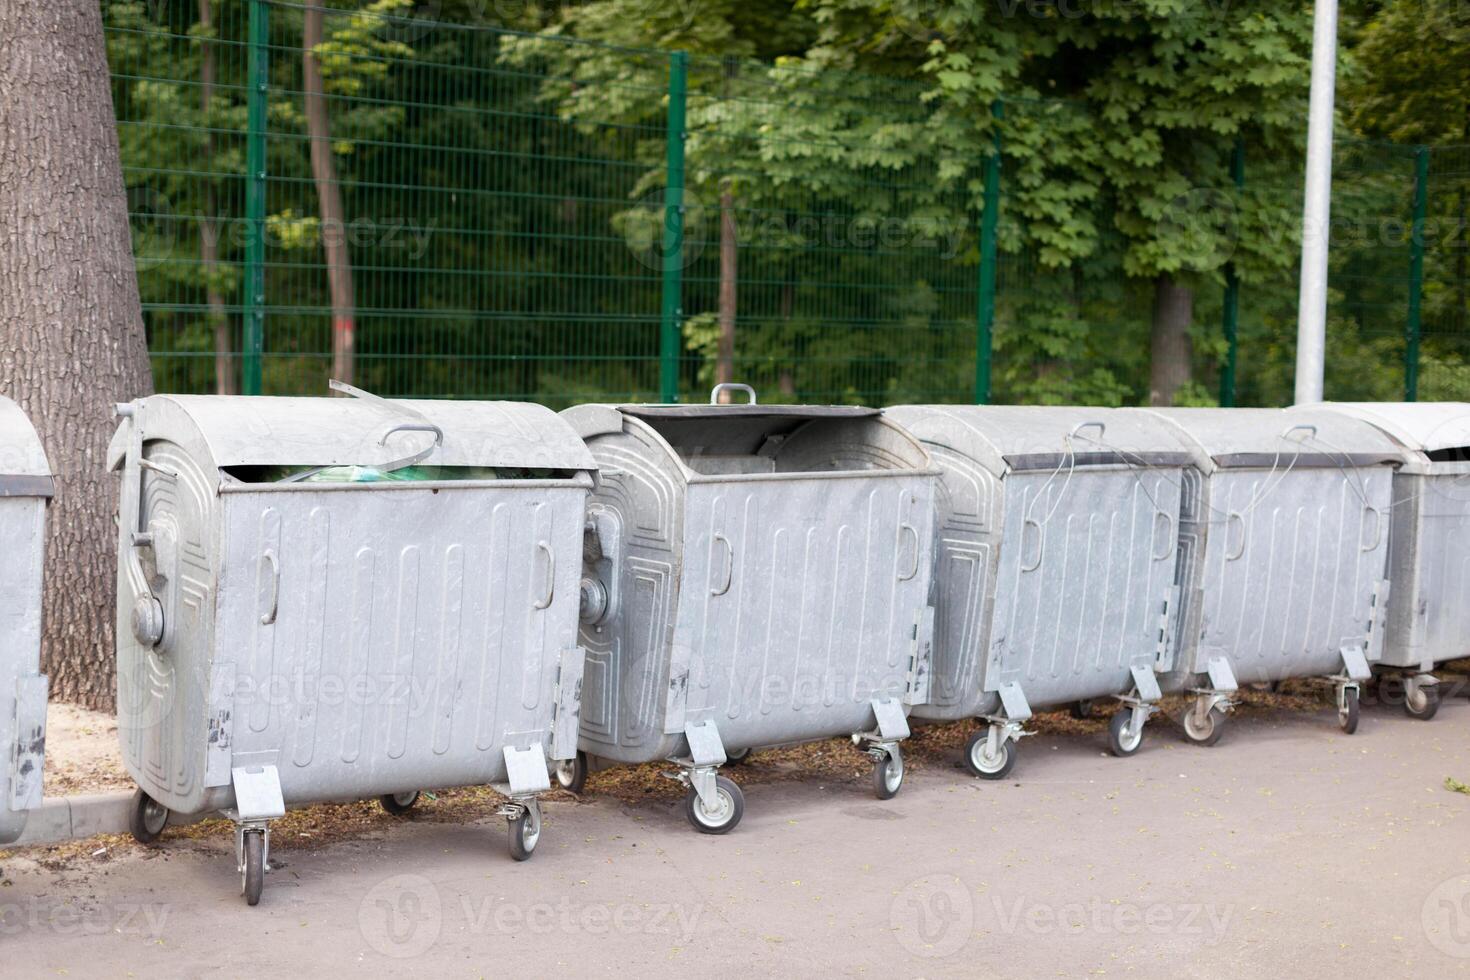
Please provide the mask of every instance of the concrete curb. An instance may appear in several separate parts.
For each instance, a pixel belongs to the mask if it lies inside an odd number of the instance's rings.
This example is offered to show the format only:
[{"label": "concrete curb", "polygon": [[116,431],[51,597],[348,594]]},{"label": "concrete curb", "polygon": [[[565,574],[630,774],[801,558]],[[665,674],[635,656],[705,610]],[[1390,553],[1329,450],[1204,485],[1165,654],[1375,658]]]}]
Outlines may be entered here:
[{"label": "concrete curb", "polygon": [[86,838],[102,834],[128,833],[132,794],[124,790],[110,793],[82,795],[43,800],[39,807],[30,811],[24,830],[19,839],[7,847],[19,847],[50,844]]}]

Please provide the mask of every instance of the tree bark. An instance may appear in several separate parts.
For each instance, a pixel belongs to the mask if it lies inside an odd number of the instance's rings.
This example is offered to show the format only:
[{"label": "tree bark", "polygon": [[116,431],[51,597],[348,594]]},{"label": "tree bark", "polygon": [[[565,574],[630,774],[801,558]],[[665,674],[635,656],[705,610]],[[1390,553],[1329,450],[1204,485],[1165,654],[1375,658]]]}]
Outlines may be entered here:
[{"label": "tree bark", "polygon": [[1192,344],[1189,332],[1192,320],[1192,289],[1177,283],[1171,275],[1160,273],[1155,282],[1155,298],[1151,338],[1150,405],[1159,407],[1172,405],[1177,390],[1191,380]]},{"label": "tree bark", "polygon": [[333,378],[354,384],[355,364],[355,322],[353,281],[340,188],[336,178],[331,142],[329,115],[321,72],[315,56],[315,48],[323,42],[323,9],[309,5],[304,12],[303,47],[303,84],[312,171],[318,196],[321,235],[326,258],[333,319]]},{"label": "tree bark", "polygon": [[38,428],[56,479],[56,495],[49,509],[42,659],[54,697],[109,711],[115,703],[114,619],[117,480],[104,470],[105,450],[114,428],[113,404],[152,393],[152,384],[134,266],[99,5],[93,0],[0,3],[0,266],[0,391],[18,401]]},{"label": "tree bark", "polygon": [[[200,226],[200,245],[201,263],[206,283],[206,298],[214,336],[216,384],[217,394],[230,395],[237,393],[231,328],[216,276],[219,256],[219,226],[216,215],[215,189],[211,180],[206,179],[203,184],[203,214]],[[201,41],[200,87],[201,91],[201,121],[206,128],[204,134],[204,161],[206,171],[210,168],[214,150],[212,137],[209,132],[211,107],[216,76],[215,44],[211,33],[213,0],[198,0],[200,24],[204,31]]]},{"label": "tree bark", "polygon": [[[727,181],[721,189],[720,200],[720,276],[718,306],[719,338],[716,365],[716,384],[734,382],[735,336],[736,332],[738,241],[733,192]],[[730,400],[729,392],[721,392],[720,401],[727,404]]]}]

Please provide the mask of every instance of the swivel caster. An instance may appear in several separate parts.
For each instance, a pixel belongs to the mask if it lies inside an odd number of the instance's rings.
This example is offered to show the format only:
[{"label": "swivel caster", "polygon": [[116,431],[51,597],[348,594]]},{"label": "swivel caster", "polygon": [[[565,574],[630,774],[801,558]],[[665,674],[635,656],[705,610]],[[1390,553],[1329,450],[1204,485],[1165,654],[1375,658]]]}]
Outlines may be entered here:
[{"label": "swivel caster", "polygon": [[166,826],[170,811],[139,788],[133,794],[129,812],[129,828],[132,835],[140,844],[151,845],[157,841]]},{"label": "swivel caster", "polygon": [[570,760],[557,760],[554,765],[554,773],[557,784],[560,788],[579,795],[583,792],[588,774],[588,762],[585,752],[577,751],[574,758]]},{"label": "swivel caster", "polygon": [[395,794],[385,794],[379,798],[380,805],[385,812],[394,815],[403,815],[413,808],[419,800],[420,795],[419,791],[408,791]]},{"label": "swivel caster", "polygon": [[727,833],[739,823],[743,815],[744,802],[741,790],[733,781],[723,776],[715,776],[715,800],[707,806],[692,786],[688,791],[685,802],[686,816],[693,827],[701,833],[718,835]]},{"label": "swivel caster", "polygon": [[964,757],[965,766],[971,774],[983,779],[998,780],[1005,778],[1015,765],[1017,754],[1016,744],[1009,739],[1002,739],[998,749],[992,752],[987,730],[973,732],[966,743]]}]

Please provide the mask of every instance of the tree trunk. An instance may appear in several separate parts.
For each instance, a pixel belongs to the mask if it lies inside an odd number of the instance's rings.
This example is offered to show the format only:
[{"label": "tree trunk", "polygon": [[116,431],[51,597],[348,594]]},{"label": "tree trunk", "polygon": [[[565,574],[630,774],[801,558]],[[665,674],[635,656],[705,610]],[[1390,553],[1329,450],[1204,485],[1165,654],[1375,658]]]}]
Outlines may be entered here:
[{"label": "tree trunk", "polygon": [[[216,280],[219,254],[219,226],[216,216],[215,190],[211,179],[203,182],[203,214],[200,226],[200,251],[202,268],[206,283],[206,297],[214,336],[216,392],[223,395],[236,394],[238,390],[235,380],[232,334],[223,296]],[[211,33],[213,0],[198,0],[200,22],[202,30],[200,79],[201,97],[201,122],[206,127],[204,135],[204,169],[209,170],[213,156],[213,140],[209,132],[211,121],[210,113],[216,76],[215,44]]]},{"label": "tree trunk", "polygon": [[329,115],[323,80],[314,50],[323,40],[323,9],[309,5],[304,12],[303,47],[303,84],[312,171],[319,201],[320,228],[326,259],[333,318],[333,378],[354,384],[355,358],[354,290],[340,188],[336,178],[331,142]]},{"label": "tree trunk", "polygon": [[1179,285],[1168,273],[1157,276],[1151,340],[1150,405],[1159,407],[1172,405],[1176,391],[1191,380],[1192,344],[1189,331],[1192,319],[1192,289]]},{"label": "tree trunk", "polygon": [[[734,382],[735,339],[737,308],[737,264],[738,242],[733,193],[727,181],[720,193],[720,276],[718,306],[719,339],[716,366],[716,384]],[[729,403],[729,392],[721,392],[721,403]]]},{"label": "tree trunk", "polygon": [[42,660],[55,698],[109,711],[115,703],[114,620],[117,480],[104,470],[105,450],[114,428],[113,404],[152,393],[152,384],[134,267],[99,5],[93,0],[51,0],[45,3],[0,3],[0,264],[0,391],[18,401],[38,428],[56,479],[56,495],[49,509]]}]

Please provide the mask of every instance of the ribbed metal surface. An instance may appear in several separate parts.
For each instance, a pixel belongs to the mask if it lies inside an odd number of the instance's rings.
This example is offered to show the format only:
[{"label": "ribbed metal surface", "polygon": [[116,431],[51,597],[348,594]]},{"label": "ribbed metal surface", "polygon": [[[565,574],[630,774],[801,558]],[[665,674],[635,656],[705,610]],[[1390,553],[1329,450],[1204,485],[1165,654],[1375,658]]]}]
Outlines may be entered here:
[{"label": "ribbed metal surface", "polygon": [[[906,696],[916,623],[928,601],[931,561],[933,483],[922,449],[878,419],[830,422],[792,434],[773,457],[743,455],[762,442],[748,418],[730,415],[730,438],[722,443],[718,416],[677,435],[708,450],[708,455],[683,457],[650,425],[636,417],[589,440],[601,468],[601,484],[589,507],[602,542],[587,571],[607,583],[612,610],[605,622],[583,628],[582,643],[587,650],[581,738],[584,751],[608,759],[630,763],[664,758],[679,750],[685,725],[713,719],[727,751],[858,732],[873,725],[871,698]],[[593,408],[568,412],[590,418],[598,412]]]},{"label": "ribbed metal surface", "polygon": [[[151,469],[125,463],[120,548],[118,656],[120,729],[128,771],[151,796],[178,812],[191,813],[231,805],[231,769],[249,765],[276,765],[286,804],[363,797],[430,787],[488,783],[506,778],[503,748],[541,745],[551,759],[554,712],[574,710],[581,664],[576,647],[578,587],[587,477],[556,480],[335,485],[222,482],[209,443],[177,418],[190,404],[152,399],[137,408],[146,434],[157,417],[168,431],[193,437],[188,447],[150,437],[143,447]],[[144,586],[130,553],[134,487],[141,487],[141,524],[153,537],[155,593],[164,608],[165,636],[155,650],[134,639],[129,615]],[[491,454],[495,440],[463,423],[460,436]],[[575,441],[559,418],[543,413],[557,440]],[[559,670],[569,670],[568,683],[558,692]]]}]

